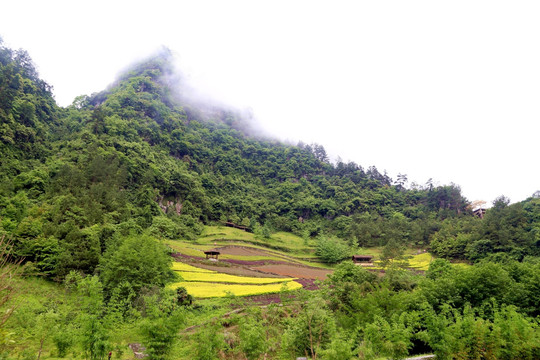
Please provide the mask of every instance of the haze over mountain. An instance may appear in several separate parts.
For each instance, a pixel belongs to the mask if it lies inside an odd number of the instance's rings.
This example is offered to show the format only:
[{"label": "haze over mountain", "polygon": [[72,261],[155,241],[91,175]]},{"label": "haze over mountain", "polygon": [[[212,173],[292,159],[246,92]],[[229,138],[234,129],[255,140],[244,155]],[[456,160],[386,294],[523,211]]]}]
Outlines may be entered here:
[{"label": "haze over mountain", "polygon": [[536,42],[538,4],[526,0],[518,6],[484,1],[454,2],[451,6],[420,1],[413,4],[394,2],[389,5],[348,3],[337,6],[308,2],[258,4],[242,1],[185,3],[156,1],[152,6],[139,2],[96,2],[90,7],[33,1],[5,3],[5,14],[25,14],[26,24],[20,27],[16,16],[7,17],[0,25],[0,32],[12,48],[26,48],[39,65],[41,74],[55,89],[56,97],[62,105],[69,105],[75,96],[99,91],[112,81],[117,71],[164,43],[179,54],[183,68],[197,85],[228,103],[251,109],[266,131],[283,139],[323,144],[332,159],[340,158],[385,170],[395,179],[399,173],[408,175],[408,179],[424,185],[430,177],[442,184],[458,183],[469,200],[484,199],[489,205],[498,195],[507,195],[513,202],[522,201],[538,189],[539,169],[534,165],[536,158],[537,107],[540,53],[529,44]]}]

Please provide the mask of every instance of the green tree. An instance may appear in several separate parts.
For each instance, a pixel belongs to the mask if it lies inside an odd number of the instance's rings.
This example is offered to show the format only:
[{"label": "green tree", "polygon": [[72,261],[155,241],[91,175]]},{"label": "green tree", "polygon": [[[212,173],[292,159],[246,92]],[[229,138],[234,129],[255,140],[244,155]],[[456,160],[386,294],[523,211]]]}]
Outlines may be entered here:
[{"label": "green tree", "polygon": [[77,320],[80,325],[81,334],[80,335],[80,341],[83,349],[87,357],[91,360],[102,360],[105,356],[110,345],[108,340],[109,338],[109,330],[104,320],[104,311],[105,313],[103,294],[103,287],[97,276],[88,276],[82,279],[72,272],[66,279],[68,283],[74,279],[76,286],[76,293],[80,312]]},{"label": "green tree", "polygon": [[350,251],[349,247],[345,243],[338,239],[334,238],[329,238],[325,236],[321,236],[317,241],[316,254],[318,256],[324,261],[328,263],[336,263],[350,256]]},{"label": "green tree", "polygon": [[427,271],[426,272],[426,277],[432,280],[436,280],[442,277],[448,276],[453,273],[453,269],[451,264],[448,260],[442,259],[436,259],[431,262]]},{"label": "green tree", "polygon": [[142,322],[140,326],[140,331],[143,336],[147,354],[149,355],[150,359],[160,360],[169,358],[171,350],[176,342],[179,328],[185,322],[185,314],[182,308],[177,306],[176,299],[165,291],[162,291],[160,296],[154,296],[146,297],[145,302],[146,317]]},{"label": "green tree", "polygon": [[37,358],[39,360],[41,356],[43,349],[44,343],[47,337],[54,336],[54,331],[59,318],[58,314],[53,310],[48,311],[38,315],[36,322],[35,330],[40,343]]},{"label": "green tree", "polygon": [[0,351],[4,351],[10,340],[10,332],[5,327],[6,323],[12,315],[15,308],[13,305],[9,306],[19,293],[19,290],[15,279],[20,273],[20,269],[13,263],[10,255],[11,245],[5,238],[5,234],[0,237],[0,308],[6,308],[0,315]]},{"label": "green tree", "polygon": [[240,324],[239,338],[240,340],[240,347],[248,360],[255,360],[266,351],[267,348],[265,332],[264,326],[261,321],[254,316],[247,316]]},{"label": "green tree", "polygon": [[333,273],[328,275],[328,286],[324,289],[327,291],[329,304],[332,310],[340,310],[349,315],[354,311],[353,306],[357,298],[364,296],[366,292],[372,291],[377,279],[376,275],[368,271],[360,266],[356,266],[352,261],[344,261],[337,265]]},{"label": "green tree", "polygon": [[400,317],[393,317],[389,322],[382,317],[376,316],[374,322],[365,327],[363,341],[360,347],[360,351],[375,355],[375,357],[386,356],[396,359],[402,359],[406,357],[410,348],[412,347],[412,331],[406,324],[406,315],[402,314]]},{"label": "green tree", "polygon": [[331,340],[336,330],[334,319],[324,301],[321,297],[315,296],[308,298],[307,303],[301,308],[296,317],[290,318],[282,340],[282,350],[291,357],[298,356],[308,356],[312,359],[316,359],[318,355]]},{"label": "green tree", "polygon": [[380,257],[381,265],[385,268],[393,264],[399,266],[406,266],[405,260],[403,256],[405,250],[404,246],[394,239],[390,239],[384,247]]},{"label": "green tree", "polygon": [[136,294],[143,288],[155,286],[162,287],[168,282],[175,279],[175,275],[170,266],[171,258],[167,253],[165,247],[153,238],[148,236],[129,236],[123,240],[122,244],[118,248],[108,250],[104,255],[101,261],[100,268],[100,275],[107,293],[109,294],[122,283],[128,283]]},{"label": "green tree", "polygon": [[199,360],[219,360],[219,353],[227,347],[222,333],[219,324],[213,323],[206,326],[195,335],[195,340],[194,344],[196,344],[193,351],[194,359]]}]

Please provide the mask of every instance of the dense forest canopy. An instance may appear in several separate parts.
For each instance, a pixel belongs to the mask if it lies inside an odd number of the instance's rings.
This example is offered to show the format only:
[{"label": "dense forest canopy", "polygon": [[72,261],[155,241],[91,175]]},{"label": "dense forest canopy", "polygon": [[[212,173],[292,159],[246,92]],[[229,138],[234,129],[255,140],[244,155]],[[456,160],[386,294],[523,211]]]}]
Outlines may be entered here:
[{"label": "dense forest canopy", "polygon": [[[452,352],[449,340],[435,340],[449,323],[458,338],[459,328],[474,323],[481,332],[483,325],[521,322],[529,326],[526,316],[538,316],[538,257],[540,253],[540,199],[537,195],[513,205],[504,197],[498,198],[482,218],[475,215],[470,202],[462,196],[459,185],[407,185],[406,174],[394,180],[374,166],[364,167],[352,162],[331,163],[322,144],[289,145],[257,134],[250,118],[234,108],[196,100],[183,92],[182,77],[175,72],[171,53],[167,49],[131,68],[104,92],[77,97],[66,109],[56,106],[50,86],[40,79],[27,52],[0,46],[0,237],[10,241],[12,259],[25,262],[27,272],[51,280],[77,284],[73,293],[85,294],[96,302],[86,304],[88,317],[80,320],[103,331],[99,318],[105,304],[115,304],[118,316],[128,316],[139,295],[151,286],[163,287],[173,276],[168,266],[169,257],[155,239],[196,239],[205,225],[230,223],[263,236],[278,231],[289,231],[306,239],[319,238],[318,255],[327,262],[339,262],[357,248],[384,247],[388,252],[405,247],[427,249],[440,258],[466,260],[480,264],[471,271],[454,270],[443,260],[434,264],[423,281],[401,270],[387,273],[381,281],[372,274],[342,265],[332,276],[327,290],[330,303],[321,304],[322,298],[312,297],[301,310],[325,326],[318,345],[327,358],[339,358],[333,352],[349,347],[345,333],[366,339],[363,350],[374,352],[378,344],[399,344],[386,350],[389,356],[401,356],[414,346],[425,346],[444,355]],[[283,351],[300,356],[314,344],[304,344],[306,327],[301,320],[281,323],[287,330]],[[258,331],[252,320],[263,321],[260,313],[242,320]],[[385,335],[394,339],[378,338],[376,328],[388,329]],[[160,315],[153,314],[148,306],[148,319],[164,321]],[[485,287],[490,294],[472,292],[476,288]],[[257,358],[257,348],[244,350]],[[386,307],[379,302],[385,297],[389,303]],[[368,307],[373,315],[362,316]],[[243,333],[246,339],[256,335]]]}]

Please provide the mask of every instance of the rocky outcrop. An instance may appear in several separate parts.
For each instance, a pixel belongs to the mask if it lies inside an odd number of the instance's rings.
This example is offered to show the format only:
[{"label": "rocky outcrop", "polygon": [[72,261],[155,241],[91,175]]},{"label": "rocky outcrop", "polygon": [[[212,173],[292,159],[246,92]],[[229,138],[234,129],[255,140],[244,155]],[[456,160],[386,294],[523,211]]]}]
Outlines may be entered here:
[{"label": "rocky outcrop", "polygon": [[167,199],[166,200],[164,196],[159,196],[156,201],[161,209],[164,213],[168,213],[172,211],[174,211],[177,215],[181,215],[183,205],[179,199],[175,199],[171,200]]}]

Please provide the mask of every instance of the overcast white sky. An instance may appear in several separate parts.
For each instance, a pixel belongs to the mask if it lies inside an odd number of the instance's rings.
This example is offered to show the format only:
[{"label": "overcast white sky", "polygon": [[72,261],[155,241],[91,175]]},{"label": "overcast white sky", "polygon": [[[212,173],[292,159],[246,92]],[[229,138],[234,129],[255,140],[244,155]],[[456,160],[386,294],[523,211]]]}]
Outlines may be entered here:
[{"label": "overcast white sky", "polygon": [[285,140],[321,143],[332,156],[354,161],[365,167],[373,165],[395,178],[398,173],[407,174],[410,181],[423,184],[430,178],[441,184],[457,183],[469,200],[484,200],[490,203],[499,195],[506,195],[514,202],[523,200],[540,188],[540,20],[540,2],[536,1],[289,1],[66,1],[4,1],[1,7],[0,34],[7,46],[28,50],[42,77],[53,86],[56,99],[63,106],[70,104],[75,96],[100,91],[113,81],[117,72],[164,44],[179,55],[181,66],[200,87],[226,101],[242,107],[250,107],[267,131]]}]

